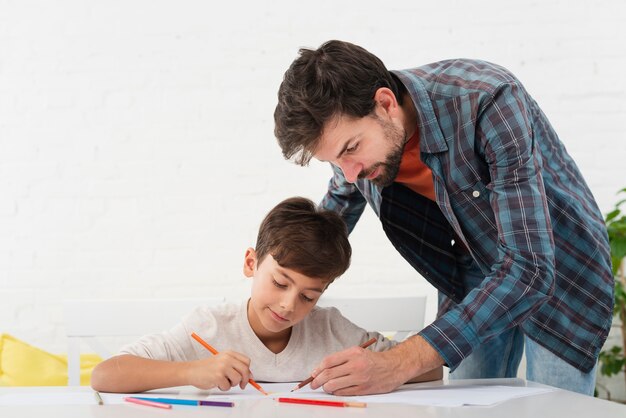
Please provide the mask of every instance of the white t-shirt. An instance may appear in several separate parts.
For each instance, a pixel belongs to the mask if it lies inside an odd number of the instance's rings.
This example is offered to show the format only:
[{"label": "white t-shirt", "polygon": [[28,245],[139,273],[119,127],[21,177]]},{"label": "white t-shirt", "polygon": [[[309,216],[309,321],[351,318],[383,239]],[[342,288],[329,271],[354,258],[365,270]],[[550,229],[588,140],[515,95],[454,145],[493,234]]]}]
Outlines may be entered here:
[{"label": "white t-shirt", "polygon": [[193,361],[213,355],[190,336],[193,331],[220,352],[229,350],[244,354],[251,359],[250,367],[255,380],[266,382],[295,382],[305,380],[325,356],[363,343],[371,338],[377,338],[377,342],[368,348],[375,351],[385,351],[397,343],[376,332],[368,332],[349,321],[335,308],[326,308],[316,307],[299,323],[294,326],[287,346],[282,352],[275,354],[264,345],[252,330],[247,317],[247,300],[240,304],[228,303],[212,307],[199,307],[169,331],[143,337],[139,340],[122,348],[119,354],[129,354],[150,359],[176,361]]}]

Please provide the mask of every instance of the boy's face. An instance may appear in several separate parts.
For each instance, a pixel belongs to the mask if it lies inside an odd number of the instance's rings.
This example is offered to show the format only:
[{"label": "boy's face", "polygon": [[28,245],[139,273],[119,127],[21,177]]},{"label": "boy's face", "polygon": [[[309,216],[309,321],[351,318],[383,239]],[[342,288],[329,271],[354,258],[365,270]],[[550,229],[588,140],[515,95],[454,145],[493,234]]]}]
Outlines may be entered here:
[{"label": "boy's face", "polygon": [[248,317],[253,330],[260,336],[271,336],[276,333],[281,333],[301,321],[310,312],[329,283],[328,280],[311,278],[291,269],[281,267],[269,253],[259,264],[255,251],[250,248],[246,252],[244,266],[244,274],[248,277],[253,277],[251,296],[248,308]]}]

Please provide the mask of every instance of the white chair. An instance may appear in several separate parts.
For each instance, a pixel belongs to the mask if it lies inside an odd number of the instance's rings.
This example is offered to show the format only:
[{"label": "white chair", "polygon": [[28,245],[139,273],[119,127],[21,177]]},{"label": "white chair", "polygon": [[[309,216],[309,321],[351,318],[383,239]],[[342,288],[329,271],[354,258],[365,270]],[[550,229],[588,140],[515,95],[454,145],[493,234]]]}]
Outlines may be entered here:
[{"label": "white chair", "polygon": [[68,386],[80,386],[80,353],[81,341],[85,341],[95,352],[103,358],[108,358],[113,354],[97,337],[125,337],[128,342],[142,335],[159,332],[170,328],[177,324],[183,317],[197,307],[203,305],[216,305],[224,301],[223,297],[209,299],[114,299],[68,300],[64,301],[64,315],[68,345]]},{"label": "white chair", "polygon": [[385,334],[391,331],[395,332],[392,339],[401,341],[410,335],[420,331],[424,326],[424,321],[426,302],[426,296],[380,297],[337,297],[323,295],[316,305],[324,307],[333,306],[339,309],[343,316],[367,331],[377,331]]}]

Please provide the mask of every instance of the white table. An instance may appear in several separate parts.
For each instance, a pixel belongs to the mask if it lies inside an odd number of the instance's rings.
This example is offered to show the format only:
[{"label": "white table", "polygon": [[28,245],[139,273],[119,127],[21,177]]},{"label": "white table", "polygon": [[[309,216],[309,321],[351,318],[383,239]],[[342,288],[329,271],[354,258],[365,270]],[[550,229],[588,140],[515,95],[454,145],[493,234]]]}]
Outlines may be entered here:
[{"label": "white table", "polygon": [[[90,417],[99,418],[188,417],[202,416],[239,418],[248,417],[254,418],[313,417],[325,418],[344,417],[364,418],[371,417],[401,418],[405,417],[436,418],[454,417],[507,418],[540,418],[597,417],[608,418],[615,417],[626,418],[626,406],[612,402],[593,398],[562,390],[558,390],[548,393],[515,399],[492,406],[441,407],[370,403],[367,408],[341,408],[318,406],[283,404],[268,399],[238,401],[234,408],[202,407],[191,407],[180,409],[165,410],[132,404],[98,405],[94,401],[94,405],[0,406],[0,417],[5,418],[31,417],[36,418],[86,418]],[[91,392],[91,388],[47,387],[0,387],[0,394],[19,394],[64,393],[79,391]],[[445,385],[466,384],[478,384],[543,386],[532,382],[526,382],[520,379],[491,379],[487,380],[471,380],[444,382]],[[171,397],[181,394],[186,397],[207,395],[196,388],[185,387],[160,390]],[[436,382],[432,384],[440,386],[442,382]]]}]

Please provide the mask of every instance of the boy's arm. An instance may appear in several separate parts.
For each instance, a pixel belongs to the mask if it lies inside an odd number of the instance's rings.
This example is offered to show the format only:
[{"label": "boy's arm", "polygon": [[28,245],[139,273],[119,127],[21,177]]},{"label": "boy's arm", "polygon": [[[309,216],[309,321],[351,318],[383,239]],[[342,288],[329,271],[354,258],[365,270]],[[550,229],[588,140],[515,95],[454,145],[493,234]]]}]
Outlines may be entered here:
[{"label": "boy's arm", "polygon": [[185,376],[186,363],[147,359],[131,355],[126,354],[113,357],[97,365],[93,371],[91,379],[91,385],[94,390],[105,392],[132,393],[145,391],[158,388],[186,385],[188,380]]},{"label": "boy's arm", "polygon": [[238,384],[243,389],[252,375],[249,369],[250,359],[241,354],[233,352],[224,352],[215,356],[199,360],[184,362],[178,362],[149,359],[126,354],[113,357],[101,363],[94,369],[91,379],[91,385],[94,390],[105,392],[129,393],[140,392],[160,388],[176,386],[192,385],[201,389],[208,389],[217,387],[224,391]]}]

